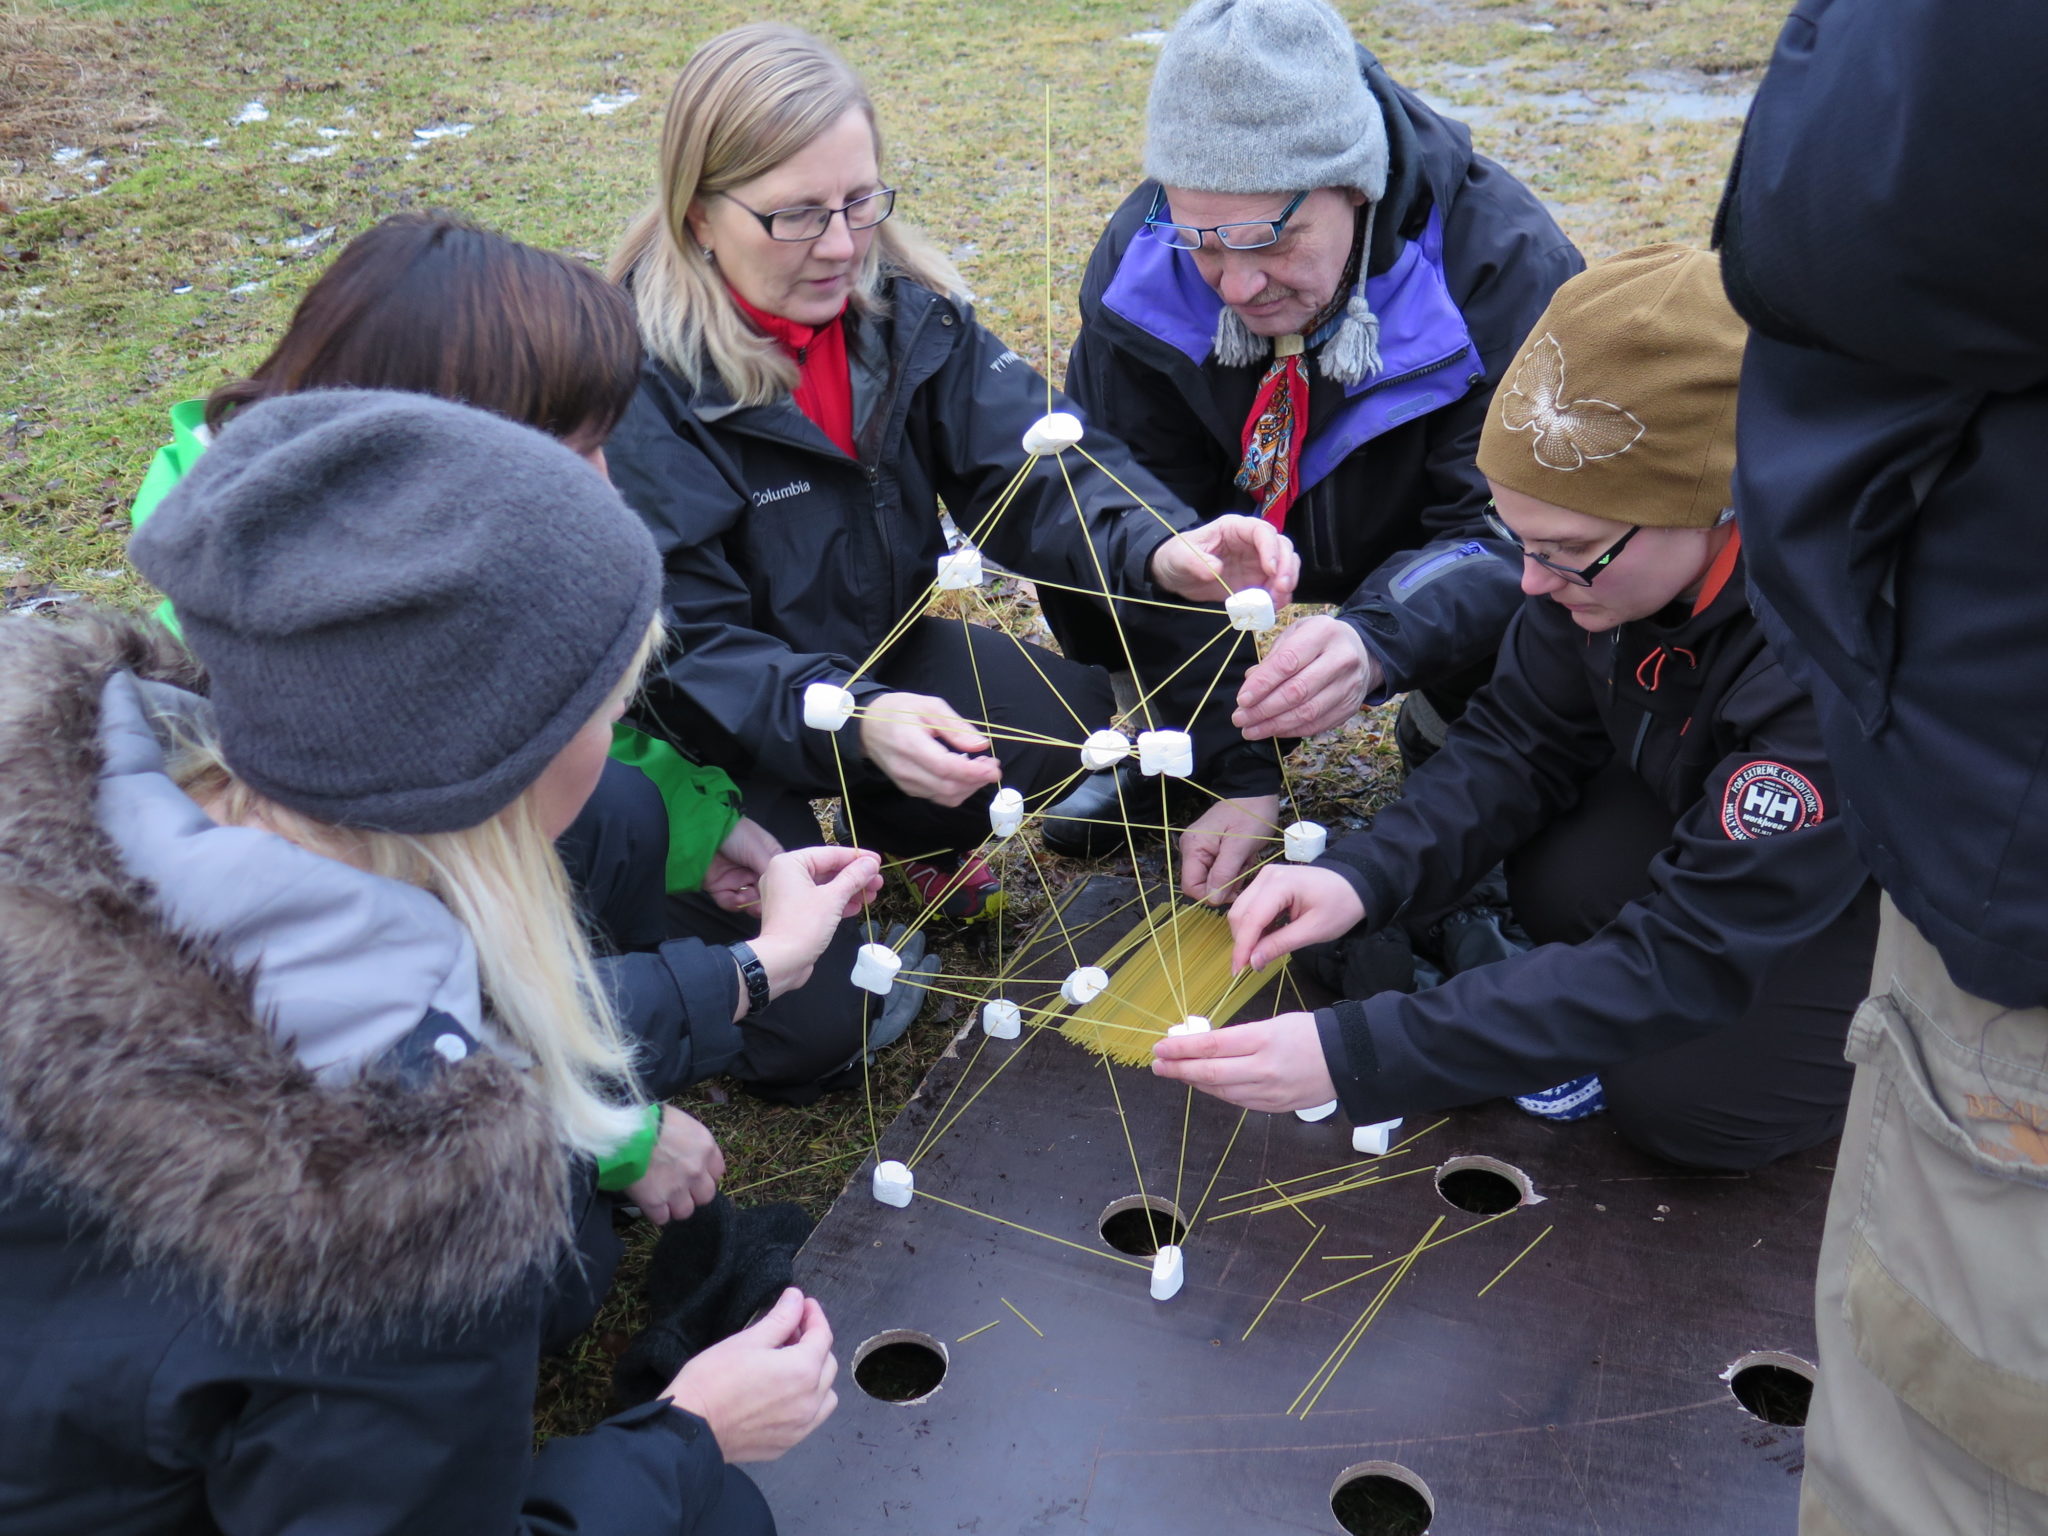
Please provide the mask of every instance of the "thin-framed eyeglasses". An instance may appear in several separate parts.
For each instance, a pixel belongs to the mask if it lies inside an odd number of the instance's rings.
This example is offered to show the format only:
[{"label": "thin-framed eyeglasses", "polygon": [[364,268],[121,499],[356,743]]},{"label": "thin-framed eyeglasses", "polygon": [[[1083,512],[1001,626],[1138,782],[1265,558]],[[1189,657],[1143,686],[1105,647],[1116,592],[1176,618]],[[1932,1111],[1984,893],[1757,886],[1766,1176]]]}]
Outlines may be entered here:
[{"label": "thin-framed eyeglasses", "polygon": [[883,188],[838,207],[810,206],[789,207],[765,212],[754,209],[729,193],[718,193],[756,219],[770,238],[779,242],[798,243],[813,241],[824,236],[834,215],[844,215],[850,232],[874,228],[892,215],[896,189]]},{"label": "thin-framed eyeglasses", "polygon": [[1241,221],[1206,227],[1184,224],[1158,217],[1166,207],[1164,186],[1156,188],[1150,209],[1141,224],[1144,230],[1173,249],[1193,251],[1201,248],[1205,235],[1214,234],[1223,247],[1233,250],[1261,249],[1277,243],[1291,218],[1308,195],[1307,191],[1297,194],[1275,218],[1269,220]]},{"label": "thin-framed eyeglasses", "polygon": [[1530,560],[1573,585],[1590,586],[1595,578],[1617,558],[1642,525],[1632,525],[1612,544],[1588,565],[1582,568],[1569,567],[1523,546],[1519,538],[1498,515],[1497,511],[1490,502],[1484,514],[1484,520],[1493,534],[1510,545],[1520,550],[1525,559]]}]

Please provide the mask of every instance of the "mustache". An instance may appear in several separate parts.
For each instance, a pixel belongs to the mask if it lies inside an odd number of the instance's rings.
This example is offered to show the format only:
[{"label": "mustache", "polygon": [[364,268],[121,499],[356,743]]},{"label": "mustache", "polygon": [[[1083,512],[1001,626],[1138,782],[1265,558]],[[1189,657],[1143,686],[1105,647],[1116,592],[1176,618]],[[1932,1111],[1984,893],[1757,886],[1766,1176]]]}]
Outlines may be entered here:
[{"label": "mustache", "polygon": [[1300,299],[1300,291],[1270,284],[1267,288],[1245,301],[1238,307],[1253,308],[1280,300]]}]

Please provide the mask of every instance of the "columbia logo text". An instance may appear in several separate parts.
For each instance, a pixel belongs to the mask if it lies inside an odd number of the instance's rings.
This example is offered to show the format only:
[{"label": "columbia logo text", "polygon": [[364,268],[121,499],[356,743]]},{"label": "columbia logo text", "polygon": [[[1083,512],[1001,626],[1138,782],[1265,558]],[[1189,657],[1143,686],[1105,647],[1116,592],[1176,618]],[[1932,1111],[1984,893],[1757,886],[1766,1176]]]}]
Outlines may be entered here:
[{"label": "columbia logo text", "polygon": [[775,503],[810,491],[812,487],[808,480],[798,480],[780,487],[752,493],[752,502],[757,507]]}]

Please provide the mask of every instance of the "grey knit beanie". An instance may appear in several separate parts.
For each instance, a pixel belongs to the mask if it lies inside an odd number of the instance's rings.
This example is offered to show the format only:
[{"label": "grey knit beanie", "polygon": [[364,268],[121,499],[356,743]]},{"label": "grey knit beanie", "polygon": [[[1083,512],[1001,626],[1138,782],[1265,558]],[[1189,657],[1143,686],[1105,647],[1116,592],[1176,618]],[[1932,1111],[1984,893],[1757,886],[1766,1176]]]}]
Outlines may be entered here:
[{"label": "grey knit beanie", "polygon": [[632,662],[655,611],[661,568],[649,532],[598,473],[548,436],[484,412],[418,394],[332,390],[280,397],[239,412],[132,539],[132,561],[175,605],[186,641],[208,671],[223,756],[235,774],[268,798],[330,824],[413,833],[459,830],[485,821],[520,795],[596,712]]},{"label": "grey knit beanie", "polygon": [[[1149,94],[1144,173],[1165,186],[1228,194],[1287,193],[1326,187],[1356,188],[1375,208],[1386,192],[1389,153],[1385,117],[1360,72],[1356,47],[1343,20],[1322,0],[1198,0],[1179,18],[1165,41]],[[1348,385],[1378,369],[1377,322],[1365,301],[1363,263],[1341,325],[1321,352],[1321,370]],[[1240,366],[1265,358],[1271,343],[1250,333],[1227,305],[1220,314],[1215,354],[1225,365]],[[1363,238],[1370,249],[1370,210]]]}]

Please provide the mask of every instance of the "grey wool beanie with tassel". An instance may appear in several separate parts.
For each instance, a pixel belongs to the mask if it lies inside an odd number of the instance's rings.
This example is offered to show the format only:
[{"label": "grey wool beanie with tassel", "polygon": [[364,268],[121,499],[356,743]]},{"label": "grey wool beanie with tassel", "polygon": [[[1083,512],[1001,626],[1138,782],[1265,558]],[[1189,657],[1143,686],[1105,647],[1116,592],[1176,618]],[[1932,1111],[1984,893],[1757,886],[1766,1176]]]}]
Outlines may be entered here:
[{"label": "grey wool beanie with tassel", "polygon": [[[1198,0],[1177,21],[1163,46],[1149,96],[1144,172],[1165,186],[1228,194],[1291,193],[1326,187],[1356,189],[1369,201],[1363,241],[1370,249],[1371,223],[1388,177],[1388,140],[1382,112],[1360,73],[1357,50],[1344,22],[1323,0]],[[1321,347],[1317,366],[1325,376],[1349,386],[1378,370],[1377,321],[1366,301],[1363,263],[1336,330]],[[1220,313],[1214,355],[1227,367],[1264,362],[1272,343],[1251,333],[1227,305]]]}]

